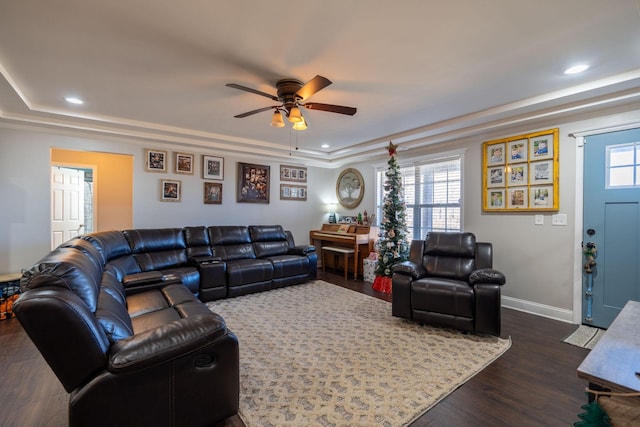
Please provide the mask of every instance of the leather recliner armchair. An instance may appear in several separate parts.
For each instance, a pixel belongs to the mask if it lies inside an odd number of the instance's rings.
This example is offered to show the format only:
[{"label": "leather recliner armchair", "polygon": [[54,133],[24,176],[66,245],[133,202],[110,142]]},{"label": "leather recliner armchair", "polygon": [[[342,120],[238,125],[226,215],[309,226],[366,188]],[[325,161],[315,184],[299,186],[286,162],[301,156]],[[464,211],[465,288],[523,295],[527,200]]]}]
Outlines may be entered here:
[{"label": "leather recliner armchair", "polygon": [[392,269],[392,315],[427,324],[452,328],[464,331],[489,334],[499,336],[501,327],[501,287],[505,282],[505,276],[500,272],[492,268],[492,243],[476,242],[475,234],[467,232],[432,232],[427,235],[426,240],[412,240],[409,261],[395,264]]}]

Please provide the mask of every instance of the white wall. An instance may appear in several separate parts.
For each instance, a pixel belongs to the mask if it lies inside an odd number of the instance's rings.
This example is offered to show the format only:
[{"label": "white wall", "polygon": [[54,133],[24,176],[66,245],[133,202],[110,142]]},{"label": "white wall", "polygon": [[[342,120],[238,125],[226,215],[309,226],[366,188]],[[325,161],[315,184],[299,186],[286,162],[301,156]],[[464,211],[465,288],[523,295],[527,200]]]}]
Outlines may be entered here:
[{"label": "white wall", "polygon": [[[354,215],[365,210],[375,212],[375,171],[372,164],[384,164],[389,157],[383,150],[379,158],[368,162],[349,165],[338,169],[308,168],[308,202],[279,201],[279,162],[256,158],[229,156],[224,153],[194,151],[198,160],[194,176],[148,173],[143,168],[144,148],[166,149],[173,152],[177,147],[62,135],[35,131],[0,128],[0,179],[4,203],[0,212],[0,273],[18,271],[31,265],[49,251],[49,168],[51,147],[109,152],[134,155],[134,227],[143,228],[198,225],[280,224],[293,232],[298,244],[308,243],[308,232],[327,220],[325,204],[336,201],[335,182],[341,171],[348,167],[354,167],[362,173],[365,181],[365,195],[360,206],[351,210],[338,207],[339,215]],[[492,242],[494,246],[494,267],[506,273],[507,283],[503,289],[503,305],[571,322],[581,308],[579,295],[581,276],[581,179],[580,173],[581,150],[568,134],[640,122],[640,110],[630,111],[606,111],[588,119],[568,120],[564,123],[550,122],[481,135],[477,137],[430,146],[419,150],[399,151],[400,160],[456,149],[464,149],[463,216],[464,229],[475,233],[479,240]],[[551,226],[551,213],[544,215],[545,225],[534,225],[533,213],[484,213],[481,208],[481,146],[484,141],[547,129],[560,127],[560,212],[568,215],[568,226]],[[238,161],[271,165],[271,203],[267,205],[235,202],[236,166]],[[225,167],[222,205],[203,205],[200,154],[221,156],[225,157]],[[159,201],[159,181],[164,177],[183,180],[182,203],[164,203]]]},{"label": "white wall", "polygon": [[[307,202],[280,201],[279,162],[257,158],[229,156],[224,153],[179,149],[175,147],[74,136],[69,136],[30,130],[0,128],[0,180],[4,202],[0,211],[0,273],[14,272],[29,267],[50,250],[50,151],[52,147],[76,150],[129,154],[134,156],[134,180],[133,225],[137,228],[176,227],[188,225],[227,225],[280,224],[293,232],[297,244],[309,243],[309,230],[316,229],[327,220],[325,205],[335,199],[335,187],[325,184],[334,181],[333,170],[308,166]],[[236,203],[236,165],[238,161],[271,166],[270,204]],[[192,152],[196,155],[195,175],[149,173],[144,171],[144,148],[164,149],[169,151]],[[204,205],[203,200],[203,180],[201,176],[201,154],[224,156],[223,204],[219,205]],[[178,203],[160,202],[160,180],[165,178],[182,180],[182,201]],[[293,165],[298,162],[286,162]]]}]

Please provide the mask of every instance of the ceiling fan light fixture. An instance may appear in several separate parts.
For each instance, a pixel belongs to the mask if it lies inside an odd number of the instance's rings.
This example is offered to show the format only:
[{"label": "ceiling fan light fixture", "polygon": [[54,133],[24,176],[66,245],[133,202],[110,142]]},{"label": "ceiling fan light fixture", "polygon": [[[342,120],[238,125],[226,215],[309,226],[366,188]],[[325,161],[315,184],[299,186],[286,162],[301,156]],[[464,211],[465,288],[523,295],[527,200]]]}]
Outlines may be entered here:
[{"label": "ceiling fan light fixture", "polygon": [[289,112],[289,115],[288,120],[293,123],[295,123],[299,122],[303,120],[300,110],[297,106],[293,106]]},{"label": "ceiling fan light fixture", "polygon": [[284,117],[291,123],[294,130],[307,130],[308,124],[301,112],[301,108],[310,109],[353,116],[357,110],[356,108],[339,105],[303,102],[316,93],[331,84],[332,82],[324,77],[317,75],[305,84],[296,79],[288,78],[277,81],[276,85],[277,95],[273,95],[253,88],[233,83],[226,84],[225,86],[259,95],[280,103],[277,105],[273,105],[260,108],[233,116],[236,118],[243,118],[274,109],[275,111],[272,117],[271,126],[280,128],[285,126]]},{"label": "ceiling fan light fixture", "polygon": [[303,116],[302,119],[302,120],[293,124],[292,128],[295,130],[303,130],[307,129],[307,125],[306,121]]},{"label": "ceiling fan light fixture", "polygon": [[280,110],[276,109],[272,117],[271,126],[274,127],[280,128],[285,126],[285,124],[281,113]]}]

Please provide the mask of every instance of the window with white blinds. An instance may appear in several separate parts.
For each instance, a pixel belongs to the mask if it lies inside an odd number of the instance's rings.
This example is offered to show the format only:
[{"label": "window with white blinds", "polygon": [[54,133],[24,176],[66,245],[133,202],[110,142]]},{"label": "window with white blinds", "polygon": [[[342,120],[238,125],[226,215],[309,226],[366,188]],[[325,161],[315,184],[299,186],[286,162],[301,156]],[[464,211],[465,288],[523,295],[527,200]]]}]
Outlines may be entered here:
[{"label": "window with white blinds", "polygon": [[[418,239],[424,239],[428,231],[461,231],[461,155],[456,157],[447,159],[401,167],[402,182],[406,205],[406,215],[409,240]],[[384,197],[385,168],[377,172],[377,190],[376,205],[378,218],[382,219],[382,204]]]}]

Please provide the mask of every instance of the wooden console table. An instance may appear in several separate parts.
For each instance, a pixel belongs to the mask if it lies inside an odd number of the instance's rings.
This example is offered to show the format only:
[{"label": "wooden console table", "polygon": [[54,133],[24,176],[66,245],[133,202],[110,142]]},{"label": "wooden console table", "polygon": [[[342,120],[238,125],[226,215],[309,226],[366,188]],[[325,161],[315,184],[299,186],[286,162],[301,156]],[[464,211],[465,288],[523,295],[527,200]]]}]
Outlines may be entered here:
[{"label": "wooden console table", "polygon": [[588,379],[590,388],[598,390],[606,389],[615,392],[640,392],[640,375],[635,374],[640,372],[640,302],[634,301],[629,301],[615,319],[603,336],[579,366],[577,372],[578,377]]}]

